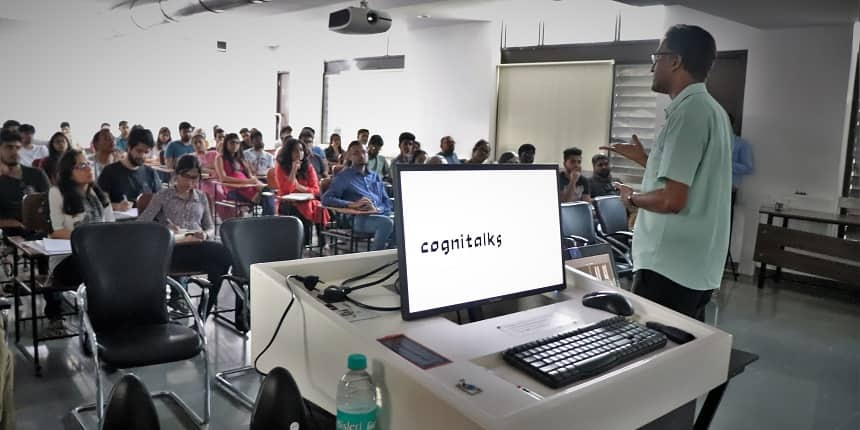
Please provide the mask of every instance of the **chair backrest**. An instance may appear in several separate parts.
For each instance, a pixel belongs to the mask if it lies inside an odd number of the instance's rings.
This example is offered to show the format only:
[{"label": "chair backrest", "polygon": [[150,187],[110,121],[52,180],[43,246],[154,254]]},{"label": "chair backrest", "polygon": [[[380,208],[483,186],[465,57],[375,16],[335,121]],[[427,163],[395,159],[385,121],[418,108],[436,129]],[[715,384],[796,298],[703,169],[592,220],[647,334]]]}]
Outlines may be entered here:
[{"label": "chair backrest", "polygon": [[153,193],[142,193],[137,199],[136,204],[137,209],[138,207],[138,213],[142,214],[151,202],[153,197]]},{"label": "chair backrest", "polygon": [[309,411],[295,381],[287,370],[281,367],[274,367],[263,381],[251,417],[249,430],[288,429],[296,428],[303,430],[312,429],[312,418]]},{"label": "chair backrest", "polygon": [[131,374],[125,374],[113,388],[106,408],[101,430],[159,430],[160,426],[155,406],[152,400],[150,393],[144,384],[135,376]]},{"label": "chair backrest", "polygon": [[585,202],[576,202],[572,203],[561,203],[561,216],[562,236],[576,236],[581,237],[587,240],[589,244],[596,243],[596,236],[590,203]]},{"label": "chair backrest", "polygon": [[298,218],[290,216],[265,216],[261,217],[236,218],[225,221],[220,228],[220,235],[225,246],[233,257],[232,274],[242,278],[248,279],[251,264],[292,260],[301,258],[304,244],[304,237],[303,224]]},{"label": "chair backrest", "polygon": [[51,232],[51,227],[50,220],[47,197],[47,193],[31,193],[24,196],[22,203],[22,223],[26,229],[33,232],[46,234]]},{"label": "chair backrest", "polygon": [[598,220],[602,229],[605,234],[611,234],[616,232],[629,230],[627,211],[619,196],[602,196],[593,199],[593,204],[596,210]]},{"label": "chair backrest", "polygon": [[155,223],[136,222],[132,223],[100,223],[83,225],[75,228],[71,237],[72,252],[77,259],[83,281],[87,288],[87,312],[97,334],[101,329],[114,327],[119,324],[132,327],[139,325],[168,323],[165,293],[166,278],[173,248],[173,235],[165,226]]}]

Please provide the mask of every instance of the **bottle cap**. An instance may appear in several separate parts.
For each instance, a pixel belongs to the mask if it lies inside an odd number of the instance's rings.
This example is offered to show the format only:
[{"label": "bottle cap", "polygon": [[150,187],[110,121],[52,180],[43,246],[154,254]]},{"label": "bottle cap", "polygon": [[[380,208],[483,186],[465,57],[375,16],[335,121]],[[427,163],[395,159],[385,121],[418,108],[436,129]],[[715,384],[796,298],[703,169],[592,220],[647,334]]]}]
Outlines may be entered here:
[{"label": "bottle cap", "polygon": [[348,358],[348,368],[351,370],[362,370],[366,369],[367,365],[367,360],[364,354],[351,354]]}]

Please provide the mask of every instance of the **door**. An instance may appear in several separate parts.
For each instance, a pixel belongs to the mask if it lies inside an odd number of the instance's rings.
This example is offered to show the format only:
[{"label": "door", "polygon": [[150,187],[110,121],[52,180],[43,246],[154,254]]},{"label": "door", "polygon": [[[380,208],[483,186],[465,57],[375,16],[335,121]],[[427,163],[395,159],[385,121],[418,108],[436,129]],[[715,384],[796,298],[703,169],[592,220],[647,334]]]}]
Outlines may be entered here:
[{"label": "door", "polygon": [[741,51],[730,51],[718,52],[716,60],[707,81],[707,88],[710,93],[736,121],[733,125],[736,134],[741,135],[743,115],[743,108],[747,62],[747,50]]}]

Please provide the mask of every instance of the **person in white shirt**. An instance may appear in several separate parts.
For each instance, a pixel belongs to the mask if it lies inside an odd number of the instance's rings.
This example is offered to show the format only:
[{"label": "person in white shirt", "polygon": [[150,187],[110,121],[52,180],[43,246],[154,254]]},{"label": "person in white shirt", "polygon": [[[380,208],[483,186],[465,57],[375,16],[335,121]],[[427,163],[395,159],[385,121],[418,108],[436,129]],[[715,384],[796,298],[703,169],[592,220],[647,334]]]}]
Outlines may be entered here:
[{"label": "person in white shirt", "polygon": [[274,168],[274,160],[273,156],[264,150],[264,145],[262,133],[256,130],[250,134],[251,145],[252,147],[244,151],[244,157],[245,159],[251,167],[255,175],[260,176],[266,175],[270,169]]},{"label": "person in white shirt", "polygon": [[19,127],[19,132],[21,136],[21,151],[20,149],[21,164],[30,167],[32,167],[34,161],[48,156],[48,146],[35,144],[33,137],[35,130],[34,126],[28,124],[24,124]]}]

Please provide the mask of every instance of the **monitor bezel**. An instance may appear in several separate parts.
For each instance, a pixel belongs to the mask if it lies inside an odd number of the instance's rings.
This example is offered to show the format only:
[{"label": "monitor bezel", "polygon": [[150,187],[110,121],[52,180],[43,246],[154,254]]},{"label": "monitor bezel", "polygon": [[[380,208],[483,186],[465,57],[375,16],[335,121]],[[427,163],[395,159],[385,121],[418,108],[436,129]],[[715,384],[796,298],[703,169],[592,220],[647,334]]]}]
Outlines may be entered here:
[{"label": "monitor bezel", "polygon": [[[525,171],[541,170],[552,171],[556,181],[556,190],[558,186],[558,166],[550,164],[483,164],[433,165],[411,164],[395,164],[393,168],[393,178],[395,209],[395,231],[397,243],[399,274],[399,289],[401,301],[401,315],[404,320],[415,320],[500,301],[530,296],[555,291],[565,290],[564,261],[562,252],[555,253],[558,257],[558,265],[561,277],[561,283],[505,295],[418,311],[411,311],[409,304],[407,269],[405,250],[405,240],[403,227],[404,217],[400,176],[401,172],[454,171],[510,171],[514,170]],[[560,201],[557,192],[555,201],[559,219],[558,250],[563,250]]]}]

